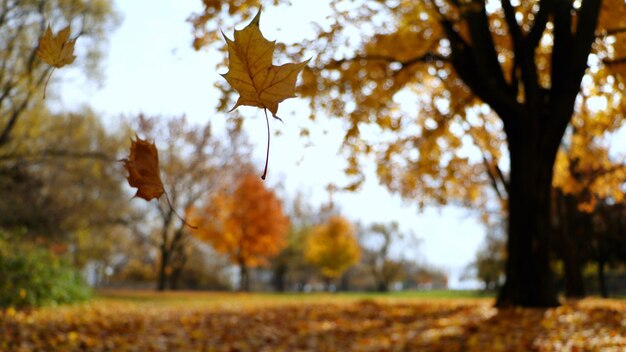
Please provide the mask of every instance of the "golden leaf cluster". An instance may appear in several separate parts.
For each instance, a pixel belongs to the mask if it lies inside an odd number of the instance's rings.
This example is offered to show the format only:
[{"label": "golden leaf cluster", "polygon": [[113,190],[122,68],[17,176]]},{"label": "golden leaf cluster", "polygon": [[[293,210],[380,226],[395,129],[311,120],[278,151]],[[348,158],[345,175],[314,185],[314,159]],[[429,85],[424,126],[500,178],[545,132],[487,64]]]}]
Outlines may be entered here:
[{"label": "golden leaf cluster", "polygon": [[[375,157],[378,177],[388,189],[420,204],[458,202],[476,207],[487,204],[486,198],[495,183],[502,200],[506,202],[505,170],[501,170],[504,135],[501,123],[494,116],[485,103],[472,94],[450,65],[450,44],[440,25],[441,14],[431,2],[404,0],[369,1],[358,5],[340,1],[332,1],[331,26],[321,26],[316,38],[290,50],[297,58],[310,50],[317,53],[315,60],[304,73],[299,95],[308,99],[312,113],[323,111],[346,121],[347,127],[344,134],[345,146],[350,154],[346,173],[355,179],[346,189],[356,190],[363,180],[361,157]],[[626,72],[626,6],[623,0],[605,0],[602,5],[592,59],[594,66],[587,72],[593,86],[609,95],[620,98]],[[511,37],[502,9],[488,10],[490,28],[504,76],[510,84],[515,77],[514,58]],[[550,90],[552,30],[548,27],[535,55],[538,79],[543,88]],[[523,35],[527,35],[535,20],[539,1],[521,1],[515,7],[516,17]],[[208,5],[195,18],[194,26],[197,30],[212,26],[221,19],[214,7]],[[455,23],[465,41],[471,39],[461,20],[462,13],[453,6],[444,6],[441,11]],[[234,13],[244,13],[251,2],[228,0],[228,4],[237,7]],[[354,43],[352,33],[367,28],[356,45],[349,47],[345,43]],[[595,114],[598,121],[610,114],[624,115],[612,108],[610,112]],[[372,21],[372,18],[387,18],[389,21]],[[522,91],[518,101],[525,101]]]},{"label": "golden leaf cluster", "polygon": [[359,260],[361,252],[359,244],[356,238],[354,229],[350,222],[341,216],[332,216],[328,221],[313,228],[306,241],[305,258],[319,268],[323,276],[327,278],[337,278],[347,269]]}]

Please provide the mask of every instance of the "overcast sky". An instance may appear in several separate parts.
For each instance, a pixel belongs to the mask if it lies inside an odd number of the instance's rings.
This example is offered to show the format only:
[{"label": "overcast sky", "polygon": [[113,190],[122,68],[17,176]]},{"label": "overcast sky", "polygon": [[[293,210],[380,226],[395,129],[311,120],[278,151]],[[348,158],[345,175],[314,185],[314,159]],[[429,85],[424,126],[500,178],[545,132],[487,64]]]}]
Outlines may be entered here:
[{"label": "overcast sky", "polygon": [[[52,88],[58,90],[64,110],[77,110],[84,106],[90,106],[104,118],[114,118],[121,115],[132,116],[141,112],[151,115],[178,116],[184,114],[192,121],[200,122],[211,121],[216,129],[223,129],[227,114],[215,112],[219,94],[212,86],[215,81],[223,79],[215,69],[215,64],[222,54],[215,52],[196,52],[191,47],[191,26],[185,20],[191,13],[200,9],[201,0],[140,0],[124,1],[118,0],[115,5],[122,16],[121,25],[110,36],[109,52],[104,64],[104,81],[102,86],[86,81],[79,72],[68,69],[57,72],[60,83]],[[414,204],[405,204],[396,196],[390,195],[378,182],[370,169],[370,176],[360,193],[335,195],[334,200],[347,218],[364,223],[398,221],[404,231],[411,231],[421,239],[419,247],[407,249],[406,255],[445,269],[450,275],[450,284],[452,288],[468,287],[476,284],[457,280],[462,268],[471,261],[484,235],[484,229],[468,210],[448,207],[441,209],[428,208],[420,213]],[[299,120],[304,121],[308,119],[305,102],[296,98],[281,103],[279,113],[286,120],[284,125],[272,123],[272,130],[280,129],[281,135],[273,138],[267,182],[273,184],[282,183],[289,194],[302,190],[314,205],[327,201],[326,185],[343,180],[344,159],[336,156],[342,138],[341,121],[318,121],[311,131],[311,139],[314,144],[308,146],[299,136]],[[280,11],[269,9],[262,14],[261,29],[267,38],[281,42],[289,42],[300,36],[312,33],[308,22],[325,18],[325,7],[316,1],[293,0],[294,7]],[[261,109],[239,108],[246,118],[245,129],[256,147],[255,156],[260,171],[265,155],[265,122]],[[232,28],[223,28],[226,34],[232,38]]]}]

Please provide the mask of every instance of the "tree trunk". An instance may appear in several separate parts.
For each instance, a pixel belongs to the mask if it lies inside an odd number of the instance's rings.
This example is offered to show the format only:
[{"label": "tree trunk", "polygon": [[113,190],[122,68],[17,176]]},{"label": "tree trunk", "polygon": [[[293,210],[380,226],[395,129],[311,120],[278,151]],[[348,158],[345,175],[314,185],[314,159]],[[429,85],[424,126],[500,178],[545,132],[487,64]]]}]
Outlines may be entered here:
[{"label": "tree trunk", "polygon": [[332,279],[328,277],[324,277],[323,279],[324,285],[324,291],[329,292],[331,292],[331,287],[333,279]]},{"label": "tree trunk", "polygon": [[380,292],[387,292],[389,291],[389,287],[388,283],[383,280],[384,281],[379,281],[377,284],[377,291]]},{"label": "tree trunk", "polygon": [[247,266],[245,263],[241,262],[239,263],[240,271],[240,282],[239,291],[244,292],[248,292],[250,289],[249,275],[249,271]]},{"label": "tree trunk", "polygon": [[564,269],[565,291],[565,296],[568,298],[583,298],[586,294],[582,272],[582,266],[581,261],[577,258],[572,258],[564,262]]},{"label": "tree trunk", "polygon": [[166,284],[168,280],[168,275],[167,270],[169,262],[169,253],[167,250],[166,246],[162,245],[161,248],[161,259],[159,267],[158,274],[157,291],[164,291],[166,288]]},{"label": "tree trunk", "polygon": [[583,226],[587,225],[588,219],[587,215],[580,212],[577,206],[577,199],[570,195],[565,195],[560,190],[556,190],[556,204],[558,208],[559,223],[556,231],[559,235],[559,241],[555,244],[557,251],[560,255],[563,262],[564,277],[565,285],[565,296],[569,298],[580,298],[586,295],[582,270],[583,263],[581,251],[581,243],[589,226]]},{"label": "tree trunk", "polygon": [[550,212],[553,169],[557,148],[551,148],[546,139],[542,137],[537,126],[520,125],[506,131],[509,148],[511,169],[510,173],[509,196],[508,238],[507,245],[506,281],[500,292],[496,303],[497,307],[514,306],[537,307],[550,307],[558,305],[552,270],[550,266],[549,243],[551,229]]},{"label": "tree trunk", "polygon": [[609,297],[609,293],[607,285],[606,280],[605,272],[606,262],[604,259],[604,255],[601,251],[598,262],[598,279],[601,296],[604,298],[608,298]]},{"label": "tree trunk", "polygon": [[168,282],[170,290],[178,290],[180,286],[180,279],[186,264],[187,260],[187,253],[185,252],[184,239],[184,224],[181,224],[181,228],[178,228],[171,243],[170,253],[169,257],[171,272],[168,278]]},{"label": "tree trunk", "polygon": [[273,272],[273,278],[272,280],[274,288],[276,292],[284,292],[286,288],[286,277],[288,269],[287,265],[283,264],[285,263],[281,263],[276,265]]},{"label": "tree trunk", "polygon": [[[510,31],[515,56],[512,82],[508,82],[499,59],[499,52],[492,35],[488,12],[483,1],[477,10],[463,11],[462,22],[468,26],[464,36],[453,21],[442,15],[441,24],[451,44],[451,62],[460,79],[480,98],[496,112],[504,124],[510,156],[509,205],[506,281],[498,297],[497,306],[545,307],[558,305],[549,259],[550,213],[550,198],[553,167],[561,139],[574,112],[575,103],[593,44],[596,39],[595,32],[602,0],[585,0],[576,12],[569,1],[542,1],[534,23],[528,35],[523,34],[510,3],[506,2],[505,19]],[[538,74],[535,53],[550,18],[553,26],[553,40],[549,88],[544,87]]]}]

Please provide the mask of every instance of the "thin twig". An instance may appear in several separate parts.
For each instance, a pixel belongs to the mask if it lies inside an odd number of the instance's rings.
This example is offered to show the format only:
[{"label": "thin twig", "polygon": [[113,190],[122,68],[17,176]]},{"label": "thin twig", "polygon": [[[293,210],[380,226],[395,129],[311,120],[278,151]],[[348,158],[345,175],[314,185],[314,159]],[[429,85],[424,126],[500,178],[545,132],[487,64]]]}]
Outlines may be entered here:
[{"label": "thin twig", "polygon": [[54,71],[56,67],[52,67],[52,69],[49,74],[47,79],[46,80],[44,87],[43,98],[44,99],[46,98],[46,94],[47,86],[52,74]]},{"label": "thin twig", "polygon": [[192,229],[198,229],[198,227],[196,226],[194,226],[188,223],[185,218],[178,214],[174,207],[172,205],[167,192],[165,191],[164,190],[165,197],[168,205],[173,212],[183,223],[185,225],[191,228]]}]

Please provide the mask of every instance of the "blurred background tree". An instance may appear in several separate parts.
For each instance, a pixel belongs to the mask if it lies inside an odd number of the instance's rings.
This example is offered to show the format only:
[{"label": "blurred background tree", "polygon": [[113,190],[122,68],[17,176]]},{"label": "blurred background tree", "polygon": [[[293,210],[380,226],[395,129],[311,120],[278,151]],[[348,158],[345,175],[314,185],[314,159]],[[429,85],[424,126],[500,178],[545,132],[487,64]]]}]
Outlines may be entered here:
[{"label": "blurred background tree", "polygon": [[306,203],[305,198],[302,193],[297,193],[287,210],[290,225],[286,240],[286,246],[274,257],[270,259],[272,274],[272,282],[275,291],[282,292],[286,290],[290,290],[303,291],[314,275],[315,273],[315,267],[305,259],[305,246],[307,239],[319,217],[316,211],[311,205]]},{"label": "blurred background tree", "polygon": [[44,83],[52,68],[36,57],[37,43],[49,24],[55,32],[67,25],[72,25],[72,38],[81,36],[76,49],[80,58],[73,64],[83,68],[84,72],[92,78],[97,79],[100,73],[100,67],[107,44],[106,35],[117,25],[117,17],[114,11],[112,1],[104,0],[93,1],[87,0],[70,1],[62,0],[3,0],[0,6],[0,43],[2,47],[0,55],[0,149],[8,142],[12,131],[23,114],[31,109],[34,105],[41,104]]},{"label": "blurred background tree", "polygon": [[284,215],[281,202],[272,190],[267,188],[250,166],[238,165],[242,172],[238,174],[234,182],[221,183],[221,188],[212,196],[207,199],[204,205],[192,208],[189,212],[189,221],[199,228],[191,230],[194,237],[210,244],[216,251],[226,254],[231,261],[239,267],[240,290],[247,292],[250,288],[250,282],[249,269],[255,267],[267,264],[269,258],[278,254],[286,245],[286,238],[289,227],[289,219]]},{"label": "blurred background tree", "polygon": [[185,267],[191,243],[185,223],[177,214],[183,215],[188,208],[218,189],[219,185],[229,177],[228,171],[246,162],[247,154],[246,143],[236,139],[241,138],[234,130],[230,135],[230,142],[224,143],[220,137],[213,134],[210,124],[200,125],[189,123],[184,116],[174,118],[150,117],[140,114],[130,124],[132,129],[144,138],[164,142],[157,146],[162,177],[169,199],[169,204],[163,199],[158,202],[151,202],[156,211],[148,216],[154,215],[158,221],[147,220],[145,224],[154,224],[135,229],[138,235],[148,239],[158,251],[157,289],[177,288],[180,276]]},{"label": "blurred background tree", "polygon": [[[401,260],[392,257],[392,246],[398,240],[402,240],[403,235],[400,232],[398,222],[393,222],[388,224],[376,223],[370,226],[362,237],[368,237],[365,239],[361,238],[363,262],[366,264],[375,281],[377,291],[382,292],[387,292],[393,282],[402,278],[403,274],[403,264]],[[368,247],[364,242],[368,241],[366,242],[372,242]]]},{"label": "blurred background tree", "polygon": [[306,241],[305,258],[317,267],[324,280],[327,291],[331,288],[332,281],[342,275],[346,270],[360,259],[361,252],[354,228],[348,220],[338,215],[333,215],[326,221],[314,227],[311,232]]}]

